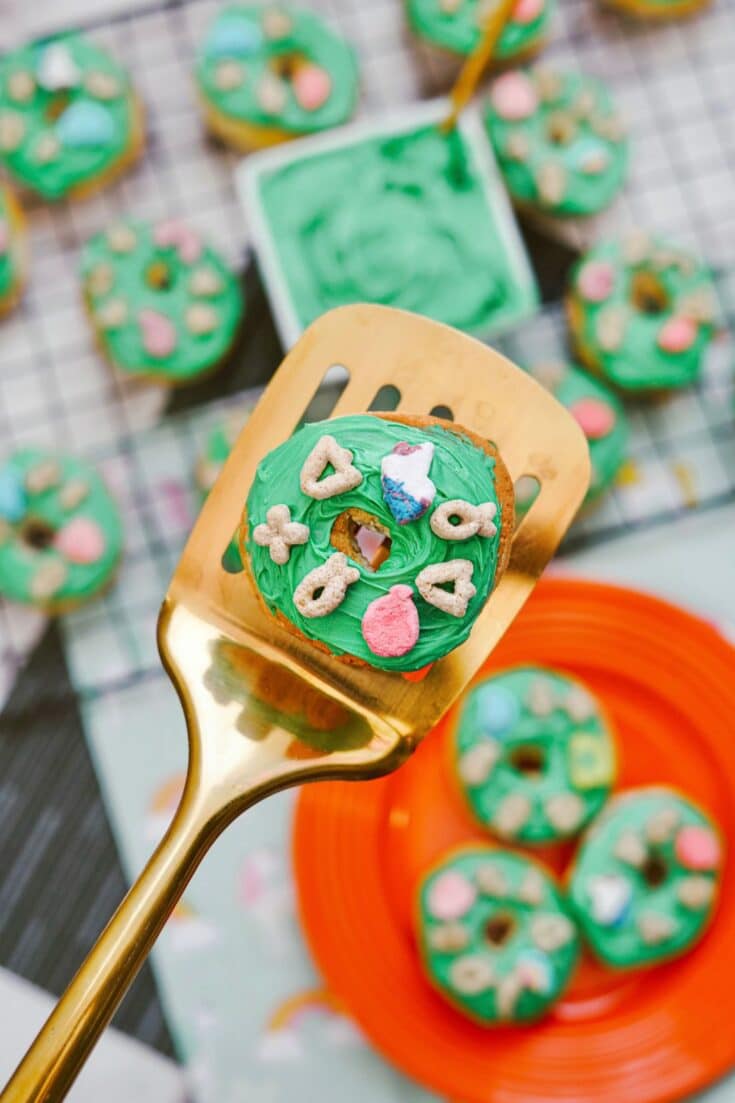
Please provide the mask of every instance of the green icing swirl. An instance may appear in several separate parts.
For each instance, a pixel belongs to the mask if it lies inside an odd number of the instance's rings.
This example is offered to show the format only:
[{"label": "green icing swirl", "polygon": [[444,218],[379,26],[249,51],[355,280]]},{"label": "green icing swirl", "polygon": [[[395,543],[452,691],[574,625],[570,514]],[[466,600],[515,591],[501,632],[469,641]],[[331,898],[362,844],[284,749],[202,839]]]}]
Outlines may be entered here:
[{"label": "green icing swirl", "polygon": [[[615,776],[615,752],[610,733],[595,700],[583,686],[567,676],[538,667],[521,667],[501,673],[474,686],[463,702],[454,741],[455,764],[464,796],[478,821],[493,832],[523,844],[545,844],[577,834],[602,808]],[[511,803],[517,806],[524,805],[522,817],[503,822]],[[575,702],[586,715],[575,715]]]},{"label": "green icing swirl", "polygon": [[[239,281],[218,252],[200,240],[188,226],[182,229],[199,243],[200,253],[194,260],[184,259],[177,245],[156,243],[156,233],[162,228],[140,222],[128,222],[90,238],[82,254],[81,269],[86,305],[107,356],[116,367],[129,374],[159,377],[172,382],[186,382],[215,367],[232,348],[244,312],[243,298]],[[153,312],[167,320],[175,328],[175,345],[167,355],[155,354],[146,340],[142,312]],[[211,327],[202,333],[197,329],[192,318],[204,311]],[[203,288],[196,281],[206,279]]]},{"label": "green icing swirl", "polygon": [[[519,853],[474,846],[448,856],[421,881],[418,894],[417,933],[420,956],[429,979],[443,997],[471,1018],[487,1026],[505,1022],[534,1022],[550,1009],[568,987],[579,957],[579,936],[560,891],[542,867]],[[465,884],[475,895],[470,907],[453,919],[439,917],[433,899],[442,899],[437,886],[448,874],[454,881],[454,896]],[[479,991],[466,991],[459,971],[470,959],[475,977],[486,973],[485,985],[478,979]],[[488,935],[499,921],[511,928],[506,938],[498,945]],[[534,903],[528,896],[532,884]]]},{"label": "green icing swirl", "polygon": [[[715,289],[709,270],[689,254],[660,239],[639,239],[637,235],[627,240],[613,240],[597,244],[576,264],[572,272],[568,302],[572,334],[579,356],[622,390],[632,392],[682,387],[691,384],[700,374],[706,350],[715,333],[715,319],[718,309]],[[673,318],[691,319],[696,324],[696,334],[690,346],[680,351],[667,351],[659,345],[659,338],[664,326]],[[666,304],[659,310],[642,309],[636,301],[635,290],[641,275],[654,278],[663,288]],[[589,265],[601,266],[610,272],[611,292],[597,302],[581,291]]]},{"label": "green icing swirl", "polygon": [[[502,89],[504,80],[524,81],[529,91],[529,105],[535,98],[536,108],[519,119],[504,111],[502,97],[496,103],[492,89],[486,101],[485,121],[503,176],[514,200],[558,216],[583,216],[595,214],[608,206],[623,184],[628,162],[628,143],[607,86],[597,79],[577,72],[560,73],[539,68],[500,77],[495,87]],[[590,168],[598,162],[603,166],[595,171]]]},{"label": "green icing swirl", "polygon": [[[50,456],[36,449],[27,449],[14,454],[0,469],[0,593],[12,600],[53,609],[75,605],[92,597],[106,585],[114,572],[121,554],[123,539],[122,523],[117,507],[102,479],[93,467],[73,457]],[[74,562],[52,543],[42,547],[34,544],[29,536],[31,529],[43,526],[50,537],[58,537],[69,524],[80,519],[93,522],[99,529],[104,539],[101,554],[91,562]],[[41,489],[31,489],[28,484],[41,469],[51,464],[57,473]],[[71,503],[64,496],[76,487],[79,500]]]},{"label": "green icing swirl", "polygon": [[[79,34],[71,34],[47,42],[30,44],[8,53],[0,60],[0,157],[10,173],[26,186],[49,200],[58,200],[112,169],[130,153],[140,121],[140,108],[126,72],[109,54]],[[39,71],[45,51],[59,46],[67,51],[78,71],[78,79],[72,87],[57,91],[39,85]]]},{"label": "green icing swirl", "polygon": [[[609,387],[575,365],[564,363],[549,362],[536,364],[529,372],[543,385],[576,417],[587,438],[592,468],[590,486],[585,499],[586,505],[596,501],[612,484],[626,457],[629,437],[628,419],[621,401]],[[585,406],[591,402],[608,411],[611,423],[609,430],[601,434],[591,433],[583,412]]]},{"label": "green icing swirl", "polygon": [[[681,829],[689,827],[704,828],[716,835],[714,824],[701,810],[681,795],[664,787],[649,787],[623,793],[610,802],[590,830],[577,853],[570,880],[570,900],[584,934],[595,954],[606,964],[620,968],[634,968],[679,956],[701,937],[713,911],[722,868],[686,869],[677,855],[677,839]],[[593,913],[592,898],[593,885],[599,877],[620,879],[630,891],[630,902],[616,922],[600,922]],[[663,879],[651,885],[644,874],[647,865],[635,865],[618,854],[622,836],[637,838],[646,849],[646,862],[653,854],[663,865]],[[640,924],[644,915],[660,917],[669,928],[668,936],[652,942],[643,939]],[[711,899],[696,906],[682,901],[683,885],[701,881],[711,892]],[[655,842],[650,839],[651,825],[661,813],[674,813],[675,825],[665,838]]]},{"label": "green icing swirl", "polygon": [[535,306],[536,296],[509,245],[506,212],[489,201],[488,183],[461,128],[444,135],[434,125],[401,133],[349,141],[341,148],[312,153],[263,173],[258,185],[277,260],[298,320],[303,327],[331,308],[355,302],[375,302],[423,314],[472,334],[483,335],[519,320]]},{"label": "green icing swirl", "polygon": [[[413,30],[422,37],[436,45],[462,55],[470,54],[480,44],[483,26],[489,15],[486,0],[459,0],[454,11],[447,10],[440,0],[407,0],[408,14]],[[546,35],[552,16],[553,0],[539,0],[538,11],[535,16],[524,21],[511,17],[502,32],[494,52],[495,58],[506,61],[531,52],[539,46]]]},{"label": "green icing swirl", "polygon": [[[334,655],[353,655],[373,666],[392,671],[413,671],[439,659],[464,642],[493,587],[497,565],[502,513],[495,485],[495,461],[466,438],[439,426],[414,427],[367,415],[354,415],[305,426],[260,463],[246,505],[248,528],[247,550],[255,580],[270,611],[282,613],[305,637],[325,643]],[[357,562],[361,579],[349,586],[342,604],[327,616],[312,619],[302,616],[293,601],[294,590],[307,574],[324,563],[335,550],[329,541],[336,517],[352,507],[367,511],[391,531],[392,544],[389,557],[374,573]],[[435,451],[429,475],[438,490],[431,508],[418,520],[399,526],[382,496],[380,460],[400,443],[434,443]],[[421,629],[417,644],[403,657],[385,658],[372,653],[363,637],[360,624],[369,604],[400,583],[412,586]],[[300,470],[316,443],[327,434],[353,453],[353,463],[364,477],[360,487],[321,501],[305,496],[300,489]],[[425,602],[414,588],[415,577],[425,566],[457,558],[469,559],[474,567],[472,580],[477,592],[469,603],[465,616],[459,619]],[[445,541],[434,535],[429,524],[432,511],[445,501],[460,498],[476,505],[487,501],[496,503],[498,534],[490,539],[477,535],[465,541]],[[310,526],[309,542],[291,548],[289,561],[281,567],[272,561],[268,548],[256,545],[251,535],[255,526],[264,522],[270,506],[287,504],[292,520]]]},{"label": "green icing swirl", "polygon": [[18,284],[22,277],[22,248],[21,235],[23,231],[16,225],[13,204],[7,188],[0,184],[0,307],[2,300],[13,295]]},{"label": "green icing swirl", "polygon": [[[323,130],[345,122],[353,113],[357,99],[358,77],[356,58],[350,45],[321,19],[309,11],[269,4],[235,5],[223,8],[213,21],[196,62],[195,75],[199,91],[204,99],[230,120],[290,131],[295,135]],[[289,71],[307,62],[325,71],[331,82],[330,94],[320,106],[310,109],[299,103]],[[275,84],[283,101],[279,109],[270,111],[262,99],[264,82]],[[275,36],[268,33],[268,16],[284,19],[285,32]],[[238,72],[232,64],[239,66],[240,79],[232,87],[224,74]]]}]

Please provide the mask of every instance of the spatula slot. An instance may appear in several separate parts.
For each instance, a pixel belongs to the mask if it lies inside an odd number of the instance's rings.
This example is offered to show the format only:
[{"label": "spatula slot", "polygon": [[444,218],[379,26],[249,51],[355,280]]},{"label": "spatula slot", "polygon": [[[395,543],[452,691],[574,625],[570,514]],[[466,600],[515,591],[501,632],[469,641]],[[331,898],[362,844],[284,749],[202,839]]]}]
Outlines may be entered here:
[{"label": "spatula slot", "polygon": [[517,528],[538,497],[541,489],[541,483],[535,475],[523,474],[514,482],[515,502],[515,523]]},{"label": "spatula slot", "polygon": [[329,418],[350,382],[350,371],[342,364],[332,364],[324,373],[293,430],[294,433],[305,424]]},{"label": "spatula slot", "polygon": [[395,411],[399,406],[401,399],[401,392],[397,387],[391,384],[383,384],[376,393],[371,402],[368,408],[370,412],[388,412]]}]

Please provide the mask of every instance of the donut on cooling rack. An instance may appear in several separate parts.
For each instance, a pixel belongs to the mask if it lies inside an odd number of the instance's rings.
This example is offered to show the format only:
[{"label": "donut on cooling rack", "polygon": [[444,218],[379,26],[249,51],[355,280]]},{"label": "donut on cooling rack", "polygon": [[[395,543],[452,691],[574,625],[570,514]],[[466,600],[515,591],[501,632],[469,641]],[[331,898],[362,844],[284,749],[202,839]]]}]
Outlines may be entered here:
[{"label": "donut on cooling rack", "polygon": [[121,372],[173,384],[187,383],[206,375],[223,363],[235,344],[243,314],[243,298],[240,283],[218,252],[205,243],[192,227],[180,221],[167,220],[155,225],[139,222],[124,222],[94,236],[85,246],[81,260],[84,301],[100,346],[110,363]]},{"label": "donut on cooling rack", "polygon": [[0,182],[0,316],[10,311],[19,299],[26,281],[28,264],[28,255],[24,217],[17,201],[9,188]]},{"label": "donut on cooling rack", "polygon": [[114,574],[122,550],[122,526],[117,507],[99,474],[83,461],[67,456],[53,456],[33,449],[16,452],[0,468],[0,593],[11,600],[34,605],[49,613],[64,612],[92,598],[106,588]]},{"label": "donut on cooling rack", "polygon": [[608,88],[598,79],[576,72],[556,72],[540,66],[527,71],[515,70],[505,73],[494,81],[486,101],[485,122],[500,168],[513,201],[520,207],[534,209],[559,217],[592,215],[607,207],[622,186],[627,166],[628,148],[624,127],[615,110]]},{"label": "donut on cooling rack", "polygon": [[[460,55],[470,54],[481,42],[484,26],[496,7],[498,0],[406,0],[408,18],[414,32],[423,39],[441,48]],[[553,13],[554,0],[518,0],[495,47],[494,58],[496,62],[519,62],[535,54],[544,44]]]},{"label": "donut on cooling rack", "polygon": [[[601,381],[572,364],[561,361],[543,361],[529,367],[529,372],[569,410],[584,433],[589,447],[591,466],[591,483],[584,503],[588,505],[597,501],[613,484],[625,460],[629,434],[627,417],[622,403],[615,393]],[[517,508],[523,512],[523,500],[516,483]],[[528,490],[535,494],[535,485]]]},{"label": "donut on cooling rack", "polygon": [[415,923],[422,968],[433,987],[457,1009],[483,1026],[533,1022],[545,1014],[558,1000],[571,980],[579,955],[579,935],[559,889],[542,867],[521,854],[474,845],[448,854],[422,879],[419,887]]},{"label": "donut on cooling rack", "polygon": [[620,389],[627,392],[656,392],[687,386],[698,378],[708,346],[715,333],[717,302],[712,278],[707,268],[689,253],[659,238],[635,232],[620,240],[602,242],[591,249],[573,268],[566,303],[572,338],[579,360]]},{"label": "donut on cooling rack", "polygon": [[576,856],[569,881],[570,900],[587,941],[598,958],[607,965],[619,968],[635,968],[677,957],[693,946],[702,936],[714,910],[723,868],[723,844],[711,819],[689,799],[666,787],[633,789],[614,798],[591,827]]},{"label": "donut on cooling rack", "polygon": [[692,15],[709,4],[711,0],[602,0],[606,5],[620,11],[640,18],[665,21]]},{"label": "donut on cooling rack", "polygon": [[49,201],[87,194],[105,185],[136,159],[143,146],[143,110],[126,72],[110,55],[83,36],[74,33],[48,42],[31,44],[5,54],[0,61],[0,159],[14,179]]},{"label": "donut on cooling rack", "polygon": [[456,424],[431,417],[354,415],[307,425],[261,460],[249,495],[238,537],[242,556],[268,609],[290,628],[339,658],[391,671],[414,671],[434,662],[463,643],[508,562],[513,526],[513,490],[510,478],[495,447]]},{"label": "donut on cooling rack", "polygon": [[475,684],[464,698],[458,717],[452,745],[453,770],[473,817],[485,828],[504,839],[526,845],[550,844],[574,836],[598,813],[606,801],[615,777],[615,752],[610,724],[598,701],[586,687],[566,674],[535,666],[511,668]]},{"label": "donut on cooling rack", "polygon": [[286,6],[264,3],[231,5],[221,10],[211,25],[197,59],[195,75],[199,98],[208,130],[235,149],[259,148],[345,123],[353,113],[357,101],[358,73],[354,52],[348,43],[313,12]]}]

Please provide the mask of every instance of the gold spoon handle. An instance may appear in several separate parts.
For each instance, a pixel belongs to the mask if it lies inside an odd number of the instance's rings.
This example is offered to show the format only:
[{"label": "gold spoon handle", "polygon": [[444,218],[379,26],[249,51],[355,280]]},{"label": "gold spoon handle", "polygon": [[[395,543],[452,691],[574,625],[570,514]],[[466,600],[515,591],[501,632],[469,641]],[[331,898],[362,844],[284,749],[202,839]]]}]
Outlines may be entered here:
[{"label": "gold spoon handle", "polygon": [[465,62],[450,93],[451,107],[449,115],[441,124],[441,131],[446,133],[454,129],[461,113],[473,97],[477,85],[484,71],[491,59],[497,42],[518,0],[500,0],[486,22],[481,41]]},{"label": "gold spoon handle", "polygon": [[67,989],[0,1096],[0,1103],[56,1103],[64,1099],[103,1030],[110,1020],[207,850],[224,825],[212,819],[196,797],[185,796],[169,829],[138,880],[129,891]]}]

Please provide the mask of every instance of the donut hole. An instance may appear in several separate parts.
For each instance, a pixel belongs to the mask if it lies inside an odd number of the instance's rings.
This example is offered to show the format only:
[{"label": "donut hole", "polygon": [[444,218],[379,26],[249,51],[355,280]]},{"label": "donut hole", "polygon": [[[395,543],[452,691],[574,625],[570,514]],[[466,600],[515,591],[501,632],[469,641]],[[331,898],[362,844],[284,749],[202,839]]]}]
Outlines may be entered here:
[{"label": "donut hole", "polygon": [[173,287],[175,280],[175,275],[173,267],[164,260],[158,259],[150,263],[145,274],[145,279],[148,286],[152,289],[158,291],[168,291]]},{"label": "donut hole", "polygon": [[56,122],[64,112],[71,102],[71,96],[69,92],[61,91],[51,96],[45,105],[43,114],[46,121],[50,123]]},{"label": "donut hole", "polygon": [[647,270],[642,270],[634,274],[631,289],[631,301],[636,310],[640,313],[651,316],[656,316],[664,314],[669,310],[670,302],[668,293],[659,276]]},{"label": "donut hole", "polygon": [[293,81],[299,70],[310,64],[308,58],[302,53],[298,51],[289,51],[272,56],[269,60],[269,66],[274,75],[282,80],[289,82]]},{"label": "donut hole", "polygon": [[660,886],[667,880],[669,872],[667,863],[663,855],[656,851],[650,851],[647,856],[641,868],[641,874],[648,887],[652,888],[656,888]]},{"label": "donut hole", "polygon": [[504,946],[515,932],[516,922],[512,914],[505,912],[497,912],[490,917],[486,924],[484,933],[486,941],[493,947],[498,948]]},{"label": "donut hole", "polygon": [[549,115],[546,128],[548,141],[553,145],[558,146],[564,146],[569,144],[575,136],[575,125],[573,120],[569,115],[562,113]]},{"label": "donut hole", "polygon": [[43,551],[52,545],[55,535],[55,529],[47,522],[40,518],[30,517],[23,523],[20,534],[22,540],[32,551]]},{"label": "donut hole", "polygon": [[509,759],[511,767],[517,772],[525,776],[539,776],[544,772],[545,764],[545,756],[543,748],[537,744],[521,744],[510,750]]},{"label": "donut hole", "polygon": [[379,519],[366,511],[351,508],[339,515],[333,524],[330,539],[331,545],[371,572],[375,572],[390,556],[392,540],[389,530]]}]

